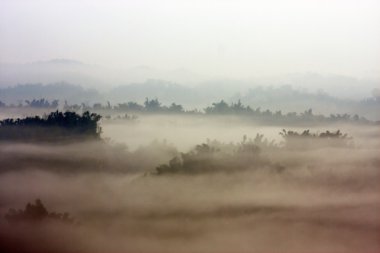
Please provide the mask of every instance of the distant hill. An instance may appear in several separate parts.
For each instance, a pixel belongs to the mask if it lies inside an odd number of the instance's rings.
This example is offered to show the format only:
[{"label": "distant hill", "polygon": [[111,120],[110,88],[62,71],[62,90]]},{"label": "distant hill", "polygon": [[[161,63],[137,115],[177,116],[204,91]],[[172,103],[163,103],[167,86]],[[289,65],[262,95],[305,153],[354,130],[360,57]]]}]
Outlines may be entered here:
[{"label": "distant hill", "polygon": [[[95,65],[85,64],[79,61],[68,59],[54,59],[47,61],[40,61],[22,64],[0,64],[0,87],[14,86],[18,84],[33,83],[54,83],[59,82],[78,83],[85,86],[97,87],[104,84],[101,77],[105,74],[101,68]],[[98,72],[101,75],[97,75]]]},{"label": "distant hill", "polygon": [[242,103],[249,105],[254,108],[261,107],[262,109],[277,110],[301,112],[305,107],[312,108],[316,113],[321,113],[326,115],[338,113],[343,113],[358,114],[364,116],[369,119],[376,120],[380,120],[380,97],[374,95],[363,100],[343,99],[332,96],[322,91],[313,93],[296,89],[289,85],[285,85],[280,87],[267,87],[259,86],[249,89],[247,93],[243,95],[239,95],[232,97],[232,101],[241,100]]},{"label": "distant hill", "polygon": [[132,101],[141,102],[145,100],[145,98],[157,98],[161,101],[165,103],[170,103],[176,101],[180,101],[184,103],[187,103],[198,100],[196,92],[191,88],[182,86],[175,83],[168,82],[160,80],[147,80],[146,82],[140,83],[134,83],[127,85],[122,85],[114,88],[109,91],[106,95],[111,101],[118,102]]},{"label": "distant hill", "polygon": [[0,101],[1,101],[7,104],[17,104],[26,100],[37,99],[46,98],[44,99],[52,100],[57,99],[63,102],[66,100],[71,103],[93,102],[102,100],[101,96],[97,90],[93,89],[85,89],[79,85],[75,85],[63,82],[59,83],[51,84],[48,85],[36,84],[27,84],[19,85],[11,87],[4,88],[0,88]]},{"label": "distant hill", "polygon": [[165,104],[169,104],[173,102],[180,103],[188,107],[195,108],[202,108],[208,105],[211,101],[215,101],[228,98],[237,90],[237,87],[227,85],[221,81],[217,86],[215,83],[204,83],[201,85],[193,87],[185,86],[175,83],[163,80],[157,80],[151,79],[144,82],[118,86],[110,90],[105,96],[108,100],[116,102],[125,102],[126,100],[139,102],[143,102],[147,98],[156,98]]},{"label": "distant hill", "polygon": [[201,77],[195,73],[184,69],[179,69],[163,70],[144,65],[132,67],[128,67],[118,66],[110,68],[99,65],[83,63],[83,62],[71,59],[51,59],[53,60],[31,62],[23,64],[12,64],[0,63],[0,87],[4,87],[13,86],[18,84],[31,83],[46,83],[64,82],[80,84],[85,87],[90,87],[100,89],[107,87],[115,87],[121,84],[132,83],[139,83],[144,82],[149,79],[169,80],[183,84],[194,84],[200,81]]}]

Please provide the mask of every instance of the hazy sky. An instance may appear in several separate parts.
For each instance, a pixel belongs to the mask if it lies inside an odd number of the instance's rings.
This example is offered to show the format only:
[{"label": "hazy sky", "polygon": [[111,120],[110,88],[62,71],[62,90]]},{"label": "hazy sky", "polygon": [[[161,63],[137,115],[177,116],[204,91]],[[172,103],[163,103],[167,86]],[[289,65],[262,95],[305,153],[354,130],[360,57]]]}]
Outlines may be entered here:
[{"label": "hazy sky", "polygon": [[204,0],[199,1],[161,0],[156,1],[140,0],[133,1],[91,0],[87,1],[75,0],[0,0],[0,61],[16,63],[62,58],[76,59],[88,63],[118,68],[126,68],[138,65],[146,65],[165,69],[184,68],[204,75],[221,75],[233,77],[241,77],[311,71],[312,72],[341,74],[362,78],[380,78],[380,0],[268,0],[256,1],[222,0],[218,1]]}]

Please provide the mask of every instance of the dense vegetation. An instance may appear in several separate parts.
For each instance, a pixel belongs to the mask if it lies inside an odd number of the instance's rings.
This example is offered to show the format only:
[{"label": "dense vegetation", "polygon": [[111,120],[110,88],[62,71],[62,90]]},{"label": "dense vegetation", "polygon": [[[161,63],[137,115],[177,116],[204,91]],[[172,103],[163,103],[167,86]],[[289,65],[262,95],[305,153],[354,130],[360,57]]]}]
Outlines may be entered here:
[{"label": "dense vegetation", "polygon": [[284,145],[286,148],[295,149],[304,149],[310,147],[348,147],[353,145],[352,141],[352,137],[348,137],[348,135],[342,133],[338,130],[334,132],[327,131],[320,133],[312,133],[311,134],[309,130],[305,130],[301,133],[296,132],[291,130],[287,131],[284,129],[280,134],[285,139]]},{"label": "dense vegetation", "polygon": [[75,112],[68,112],[70,111],[62,112],[56,111],[42,117],[38,116],[13,119],[12,118],[6,119],[0,121],[0,141],[51,141],[75,139],[97,139],[100,137],[101,129],[97,122],[101,119],[101,116],[87,111],[80,115]]},{"label": "dense vegetation", "polygon": [[281,143],[270,142],[262,135],[258,133],[254,139],[248,139],[245,135],[240,143],[222,143],[216,140],[212,141],[208,140],[207,142],[197,146],[192,150],[174,157],[167,163],[156,167],[157,174],[172,173],[183,173],[187,174],[191,173],[223,171],[229,172],[260,168],[268,168],[280,172],[286,168],[282,165],[276,163],[273,157],[268,158],[262,155],[262,153],[268,154],[273,151],[276,153],[286,150],[304,150],[328,147],[352,147],[352,139],[347,134],[343,134],[338,130],[334,132],[327,131],[319,133],[311,133],[310,130],[305,130],[301,133],[294,131],[284,129],[280,134],[285,140]]},{"label": "dense vegetation", "polygon": [[229,144],[224,145],[221,143],[214,142],[205,144],[197,145],[194,149],[187,153],[182,153],[170,160],[168,165],[161,165],[156,168],[158,174],[167,173],[176,173],[180,172],[185,173],[191,173],[223,171],[236,171],[246,169],[248,164],[249,167],[256,167],[259,165],[265,165],[265,163],[259,155],[260,151],[259,147],[251,143],[246,143],[244,142],[237,145],[232,144],[228,145]]},{"label": "dense vegetation", "polygon": [[[183,106],[179,104],[173,103],[169,106],[164,105],[157,99],[152,99],[146,98],[144,104],[140,104],[136,102],[131,102],[122,103],[112,106],[109,101],[105,106],[100,103],[96,103],[91,106],[84,104],[68,104],[66,100],[62,108],[66,111],[94,111],[102,115],[107,119],[111,119],[110,114],[130,113],[139,114],[158,114],[207,115],[235,115],[250,119],[257,123],[280,125],[284,124],[289,125],[297,123],[302,124],[317,124],[343,122],[352,123],[369,124],[380,123],[371,121],[357,114],[351,115],[347,113],[341,114],[331,114],[327,116],[320,114],[315,114],[311,108],[301,113],[293,112],[284,113],[280,110],[276,111],[272,111],[268,109],[263,110],[259,107],[254,109],[249,106],[243,105],[239,99],[238,102],[229,104],[223,100],[219,102],[212,103],[212,105],[205,108],[201,111],[196,109],[192,110],[185,110]],[[58,107],[59,101],[54,99],[51,103],[45,99],[34,100],[30,101],[26,100],[26,105],[19,105],[20,108],[37,108],[54,109]],[[0,102],[0,107],[8,107],[5,104]]]},{"label": "dense vegetation", "polygon": [[74,223],[74,219],[70,217],[69,213],[65,212],[64,213],[50,212],[45,207],[40,199],[36,199],[34,204],[27,203],[24,210],[20,209],[16,210],[17,209],[12,208],[8,210],[4,217],[7,221],[12,223],[15,222],[35,222],[40,221],[51,220],[63,222],[68,223]]}]

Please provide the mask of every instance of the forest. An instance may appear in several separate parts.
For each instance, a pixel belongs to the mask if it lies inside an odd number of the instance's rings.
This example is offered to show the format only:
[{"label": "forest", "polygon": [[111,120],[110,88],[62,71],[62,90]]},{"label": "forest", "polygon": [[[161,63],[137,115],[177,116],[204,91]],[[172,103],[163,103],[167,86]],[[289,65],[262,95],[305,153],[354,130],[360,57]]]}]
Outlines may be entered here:
[{"label": "forest", "polygon": [[[240,101],[229,104],[223,100],[216,102],[202,110],[195,109],[189,110],[185,110],[181,104],[171,103],[170,106],[163,105],[157,98],[153,99],[146,98],[144,104],[140,104],[136,102],[131,102],[119,103],[113,106],[109,101],[104,105],[100,103],[95,103],[91,106],[84,104],[68,104],[66,100],[63,106],[64,111],[80,112],[93,111],[103,116],[107,119],[111,119],[113,115],[118,115],[115,117],[120,118],[120,114],[127,114],[132,115],[135,119],[140,114],[166,114],[195,115],[234,115],[251,119],[256,122],[264,124],[286,125],[303,123],[310,124],[343,123],[341,122],[364,124],[379,124],[380,122],[371,120],[357,114],[352,115],[348,113],[340,114],[331,114],[327,116],[320,114],[315,114],[311,108],[299,113],[295,112],[282,112],[282,110],[272,111],[268,109],[264,110],[259,107],[254,109],[249,106],[246,106]],[[33,99],[32,101],[26,100],[24,105],[21,104],[16,107],[8,106],[0,101],[0,107],[11,109],[36,109],[55,110],[58,108],[59,100],[50,101],[44,98],[39,100]]]},{"label": "forest", "polygon": [[0,120],[0,141],[21,141],[25,142],[32,141],[44,141],[71,140],[79,141],[85,138],[91,139],[89,138],[95,139],[100,137],[101,129],[97,122],[101,119],[101,116],[87,111],[80,115],[74,112],[67,111],[63,113],[63,112],[56,111],[42,117],[38,116],[15,119],[11,118]]}]

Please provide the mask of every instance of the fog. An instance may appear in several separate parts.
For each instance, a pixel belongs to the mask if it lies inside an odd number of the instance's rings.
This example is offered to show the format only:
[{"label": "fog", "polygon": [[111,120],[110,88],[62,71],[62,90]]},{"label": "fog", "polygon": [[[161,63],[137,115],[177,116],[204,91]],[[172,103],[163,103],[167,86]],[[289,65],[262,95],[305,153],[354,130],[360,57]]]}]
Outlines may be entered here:
[{"label": "fog", "polygon": [[309,129],[314,132],[339,129],[343,132],[356,136],[355,141],[356,145],[375,145],[379,136],[376,132],[379,126],[370,126],[364,127],[360,125],[336,123],[338,124],[320,125],[316,126],[312,124],[308,124],[300,126],[289,125],[273,126],[259,124],[252,119],[235,116],[214,116],[204,117],[203,115],[197,116],[157,115],[142,115],[137,120],[130,122],[126,122],[122,120],[104,120],[102,125],[103,133],[103,137],[119,142],[127,144],[129,148],[133,150],[141,146],[149,145],[153,141],[163,141],[173,145],[183,152],[188,151],[190,148],[207,140],[216,140],[227,143],[232,142],[240,142],[245,134],[253,139],[256,134],[263,134],[268,141],[275,140],[278,144],[283,140],[279,134],[284,129],[292,129],[298,131]]},{"label": "fog", "polygon": [[380,252],[380,183],[380,1],[376,0],[251,0],[162,0],[119,1],[115,0],[0,0],[0,252],[12,253],[163,252],[195,252],[208,253],[231,252],[312,252],[316,253]]},{"label": "fog", "polygon": [[[111,120],[102,122],[103,131],[102,138],[109,141],[59,144],[7,143],[0,144],[2,169],[0,176],[1,215],[6,214],[9,208],[23,209],[26,203],[39,198],[49,211],[70,213],[77,223],[68,224],[57,221],[27,222],[14,223],[1,219],[0,237],[2,245],[11,251],[17,249],[24,252],[124,252],[136,251],[145,252],[305,252],[311,249],[315,252],[377,252],[380,248],[378,234],[380,227],[378,212],[380,208],[379,168],[380,162],[378,155],[380,147],[379,126],[329,125],[309,128],[313,133],[339,129],[351,137],[348,145],[338,146],[331,142],[317,144],[317,140],[308,144],[304,142],[301,148],[287,145],[279,134],[282,128],[260,125],[234,117],[161,116],[147,115],[134,122],[127,122]],[[209,164],[205,159],[198,172],[157,174],[156,166],[167,163],[174,157],[193,150],[196,144],[207,143],[221,150],[223,156],[216,156],[223,169],[206,170]],[[242,149],[259,132],[270,140],[275,140],[275,146],[262,144],[260,152],[246,155]],[[301,131],[308,128],[303,126],[286,129]],[[243,135],[247,135],[248,140],[244,141]]]}]

